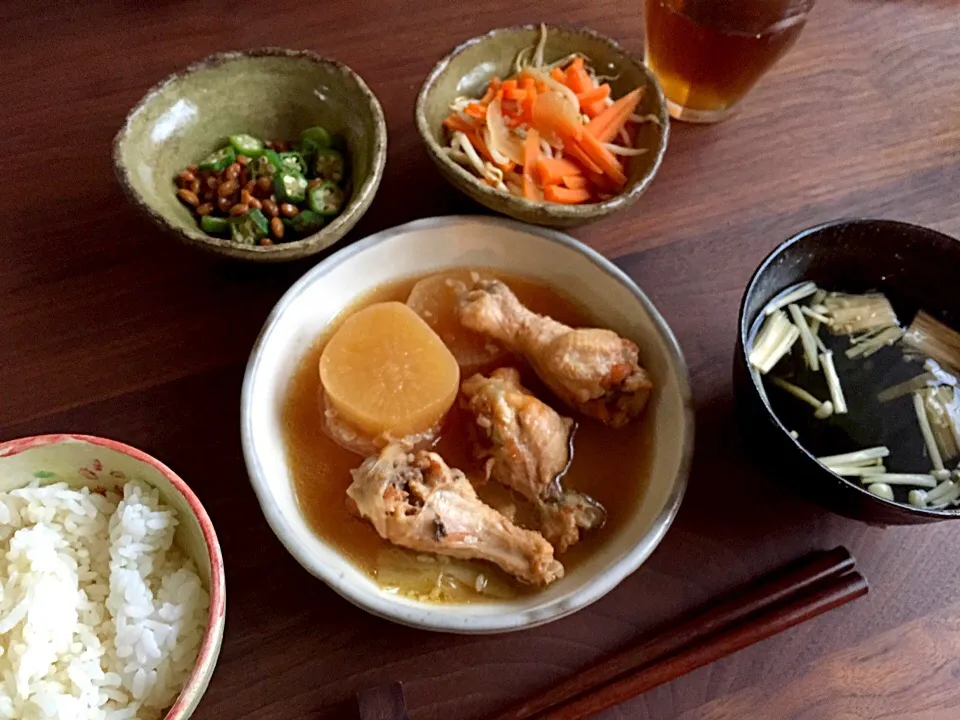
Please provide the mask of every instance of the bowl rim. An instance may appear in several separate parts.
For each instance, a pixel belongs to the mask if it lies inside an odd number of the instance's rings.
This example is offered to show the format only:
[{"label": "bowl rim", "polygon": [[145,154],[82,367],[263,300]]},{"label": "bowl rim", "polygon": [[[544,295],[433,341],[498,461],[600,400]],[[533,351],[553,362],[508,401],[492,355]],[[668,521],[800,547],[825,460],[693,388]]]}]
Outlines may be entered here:
[{"label": "bowl rim", "polygon": [[[124,194],[140,211],[162,228],[187,244],[246,260],[294,260],[323,250],[337,242],[352,229],[369,208],[382,180],[387,156],[388,131],[382,106],[378,98],[358,73],[343,62],[322,56],[310,50],[296,50],[273,46],[213,53],[173,72],[152,86],[126,115],[122,124],[112,141],[112,161],[114,172]],[[173,225],[139,193],[130,180],[130,172],[121,156],[122,147],[128,140],[134,119],[167,87],[191,75],[249,58],[270,58],[305,59],[318,65],[330,67],[350,78],[358,87],[367,100],[375,125],[371,173],[354,192],[350,202],[333,222],[315,233],[295,241],[267,246],[252,246],[208,235],[200,231],[189,233]],[[351,209],[352,218],[344,218],[347,209]]]},{"label": "bowl rim", "polygon": [[[659,545],[676,516],[685,493],[694,450],[694,409],[689,371],[679,343],[659,311],[629,276],[595,250],[564,233],[505,218],[470,215],[453,215],[421,219],[380,231],[337,251],[304,274],[280,299],[271,311],[252,349],[242,384],[240,430],[244,456],[249,478],[268,524],[291,555],[308,571],[349,602],[375,616],[414,628],[463,634],[492,634],[531,628],[563,618],[599,600],[640,567]],[[456,622],[455,617],[435,613],[427,602],[403,607],[385,594],[367,598],[351,584],[343,582],[292,540],[293,532],[274,501],[256,449],[252,427],[252,399],[262,353],[280,318],[299,295],[333,269],[375,245],[414,231],[447,227],[464,222],[503,227],[535,235],[581,254],[631,293],[647,313],[664,344],[675,372],[683,406],[683,442],[677,469],[670,492],[660,513],[653,519],[648,534],[580,588],[537,608],[537,617],[531,617],[533,608],[521,612],[509,611],[500,615],[472,616],[470,626]],[[463,617],[469,617],[469,604],[456,604],[468,612]],[[334,546],[331,551],[341,554]]]},{"label": "bowl rim", "polygon": [[180,476],[162,462],[145,452],[122,442],[97,436],[73,433],[59,433],[31,436],[0,442],[0,460],[36,448],[76,442],[103,447],[149,465],[161,473],[184,498],[201,527],[211,568],[210,601],[207,622],[195,664],[176,700],[164,716],[164,720],[181,720],[198,701],[213,672],[219,654],[225,620],[226,604],[225,576],[222,552],[212,521],[197,496]]},{"label": "bowl rim", "polygon": [[[441,164],[462,181],[468,183],[473,191],[489,199],[496,199],[522,211],[543,210],[559,221],[575,221],[590,217],[599,217],[631,204],[645,192],[660,170],[668,146],[671,122],[664,93],[659,82],[647,66],[612,38],[590,28],[558,24],[522,24],[496,28],[460,43],[436,63],[421,85],[415,104],[415,125],[433,161]],[[657,116],[660,123],[659,141],[655,150],[653,164],[641,180],[623,192],[603,202],[566,205],[541,201],[531,201],[491,187],[461,166],[449,159],[432,136],[427,121],[425,109],[428,94],[434,89],[437,80],[453,59],[473,47],[502,34],[516,33],[522,31],[539,31],[544,26],[547,32],[556,30],[573,35],[585,35],[608,46],[642,71],[655,94],[658,110]]]},{"label": "bowl rim", "polygon": [[941,520],[960,519],[960,510],[920,508],[885,499],[868,492],[866,488],[835,473],[823,464],[792,435],[773,410],[758,375],[749,364],[748,341],[754,318],[745,318],[747,301],[753,294],[760,279],[784,252],[815,235],[838,228],[868,225],[894,231],[907,232],[953,242],[960,242],[951,236],[929,227],[892,219],[861,217],[846,217],[820,223],[796,232],[780,243],[766,255],[751,275],[742,297],[738,314],[738,332],[739,340],[737,350],[750,378],[753,390],[761,400],[766,415],[790,443],[826,477],[884,507],[926,518]]}]

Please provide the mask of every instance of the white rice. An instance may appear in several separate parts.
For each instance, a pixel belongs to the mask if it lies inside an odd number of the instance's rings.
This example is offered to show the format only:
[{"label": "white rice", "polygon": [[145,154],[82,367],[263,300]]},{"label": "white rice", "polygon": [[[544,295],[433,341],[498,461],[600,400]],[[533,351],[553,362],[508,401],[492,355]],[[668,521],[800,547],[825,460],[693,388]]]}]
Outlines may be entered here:
[{"label": "white rice", "polygon": [[0,494],[0,718],[7,720],[157,720],[172,705],[195,664],[207,619],[209,597],[192,563],[172,544],[177,521],[175,511],[161,503],[157,492],[140,483],[131,481],[123,487],[123,496],[113,492],[101,495],[84,488],[75,491],[62,482],[41,487],[36,485]]}]

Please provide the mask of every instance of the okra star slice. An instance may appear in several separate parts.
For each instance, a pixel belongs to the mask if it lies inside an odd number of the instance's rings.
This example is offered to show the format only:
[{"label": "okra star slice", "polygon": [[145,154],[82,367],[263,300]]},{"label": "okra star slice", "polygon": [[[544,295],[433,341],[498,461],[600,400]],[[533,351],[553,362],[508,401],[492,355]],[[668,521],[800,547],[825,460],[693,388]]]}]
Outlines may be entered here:
[{"label": "okra star slice", "polygon": [[337,185],[330,181],[326,181],[308,191],[307,198],[308,205],[311,210],[322,216],[331,217],[337,215],[340,211],[343,205],[344,195],[343,190]]},{"label": "okra star slice", "polygon": [[284,165],[278,153],[271,149],[267,149],[249,165],[253,178],[259,178],[265,176],[273,179],[279,171],[285,170]]},{"label": "okra star slice", "polygon": [[248,134],[239,134],[230,136],[228,140],[230,144],[238,155],[243,155],[251,159],[254,159],[261,156],[264,151],[264,143],[260,139]]},{"label": "okra star slice", "polygon": [[212,153],[199,164],[199,169],[208,171],[219,172],[235,162],[236,158],[235,150],[232,146],[228,146]]},{"label": "okra star slice", "polygon": [[306,179],[300,174],[296,172],[287,170],[282,170],[274,178],[274,190],[277,197],[280,202],[287,202],[295,204],[299,204],[305,200],[308,183]]},{"label": "okra star slice", "polygon": [[231,221],[231,237],[234,241],[249,245],[255,245],[262,238],[267,236],[269,232],[269,222],[266,216],[258,209],[253,209]]},{"label": "okra star slice", "polygon": [[345,167],[344,158],[342,154],[336,150],[329,148],[317,149],[313,162],[314,173],[318,178],[338,183],[342,182],[345,174]]},{"label": "okra star slice", "polygon": [[307,166],[306,162],[301,154],[297,152],[285,152],[278,154],[284,170],[296,172],[304,176],[307,174]]}]

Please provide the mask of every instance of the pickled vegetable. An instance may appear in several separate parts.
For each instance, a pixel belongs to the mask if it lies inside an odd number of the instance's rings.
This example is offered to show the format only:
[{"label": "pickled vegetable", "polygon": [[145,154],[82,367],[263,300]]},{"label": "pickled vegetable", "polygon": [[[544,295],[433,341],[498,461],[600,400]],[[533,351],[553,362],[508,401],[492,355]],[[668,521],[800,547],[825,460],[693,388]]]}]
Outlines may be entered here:
[{"label": "pickled vegetable", "polygon": [[397,301],[372,305],[350,316],[331,338],[321,356],[319,366],[321,382],[330,402],[343,417],[359,429],[374,436],[386,434],[399,438],[426,431],[440,422],[455,400],[459,387],[459,368],[454,357],[431,327],[408,307]]},{"label": "pickled vegetable", "polygon": [[504,349],[481,334],[467,329],[460,322],[457,310],[460,296],[472,283],[470,271],[461,270],[435,274],[421,280],[412,288],[406,305],[415,311],[440,337],[453,354],[464,375],[471,374],[489,366],[505,361],[508,355]]}]

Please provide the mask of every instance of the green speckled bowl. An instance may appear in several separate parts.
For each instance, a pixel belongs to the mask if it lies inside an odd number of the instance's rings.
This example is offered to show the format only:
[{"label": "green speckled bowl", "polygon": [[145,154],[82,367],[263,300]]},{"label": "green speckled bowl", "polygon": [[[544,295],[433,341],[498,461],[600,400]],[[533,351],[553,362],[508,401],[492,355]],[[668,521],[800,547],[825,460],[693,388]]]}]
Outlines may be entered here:
[{"label": "green speckled bowl", "polygon": [[649,148],[650,152],[634,158],[629,167],[628,183],[621,195],[601,203],[570,205],[530,201],[490,187],[441,152],[446,139],[442,122],[448,115],[451,102],[459,96],[480,96],[493,76],[504,78],[513,74],[513,62],[519,51],[536,44],[540,36],[540,27],[529,25],[497,29],[463,43],[438,63],[425,80],[416,103],[415,121],[431,158],[448,181],[474,200],[493,210],[530,223],[554,227],[571,227],[598,219],[635,203],[650,184],[659,168],[666,150],[669,132],[669,117],[662,89],[643,63],[630,55],[614,41],[591,30],[549,26],[544,58],[547,64],[576,52],[587,55],[598,74],[616,76],[610,81],[613,97],[619,97],[637,87],[646,88],[637,113],[656,116],[660,124],[644,123],[637,137],[635,146]]},{"label": "green speckled bowl", "polygon": [[[174,74],[152,88],[127,117],[114,141],[113,158],[117,177],[128,198],[160,226],[189,244],[235,258],[257,261],[283,261],[306,257],[333,245],[349,231],[370,206],[381,180],[386,157],[387,133],[381,104],[360,77],[346,66],[310,52],[267,48],[258,50],[215,54]],[[208,235],[200,230],[191,211],[176,198],[175,174],[225,144],[227,135],[244,132],[266,138],[297,139],[304,128],[318,124],[345,138],[350,151],[352,196],[340,215],[320,231],[300,240],[263,247],[247,245]]]}]

